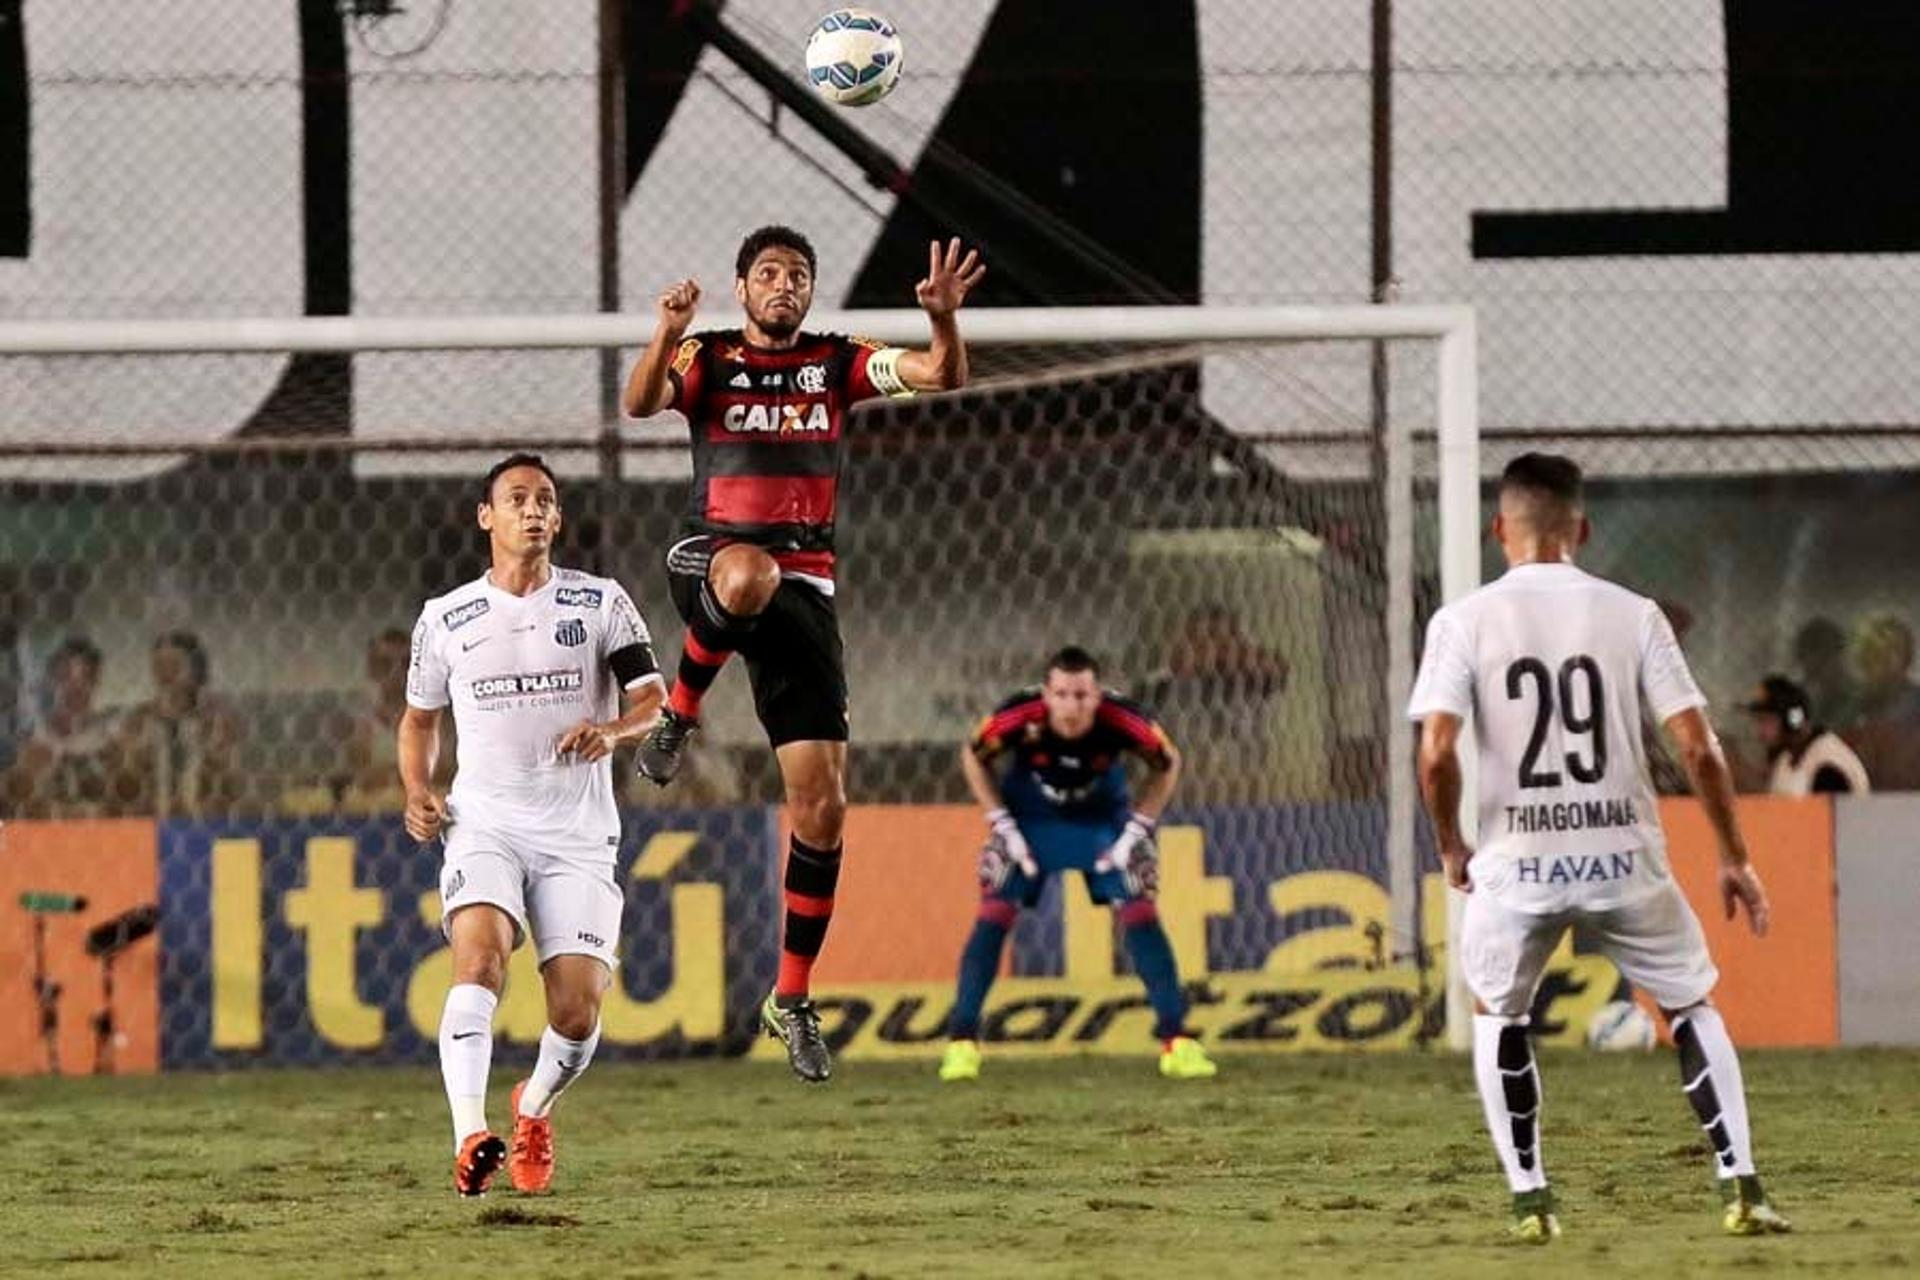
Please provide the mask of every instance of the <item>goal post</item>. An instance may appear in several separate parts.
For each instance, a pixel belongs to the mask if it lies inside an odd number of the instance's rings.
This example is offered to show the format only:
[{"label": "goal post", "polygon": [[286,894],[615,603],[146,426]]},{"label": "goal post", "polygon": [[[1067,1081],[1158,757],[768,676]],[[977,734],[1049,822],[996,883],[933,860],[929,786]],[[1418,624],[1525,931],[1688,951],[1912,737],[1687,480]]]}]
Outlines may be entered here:
[{"label": "goal post", "polygon": [[[940,797],[950,781],[914,771],[913,736],[944,737],[963,700],[893,713],[915,670],[969,658],[914,629],[953,631],[967,606],[911,580],[923,571],[965,577],[1026,556],[1018,590],[973,607],[1003,621],[1025,595],[1070,592],[1068,617],[1105,647],[1131,652],[1210,601],[1254,610],[1258,594],[1293,583],[1355,525],[1368,525],[1356,564],[1362,629],[1380,635],[1379,662],[1345,639],[1337,604],[1315,597],[1312,634],[1288,651],[1303,696],[1338,701],[1356,682],[1380,728],[1364,765],[1319,766],[1326,785],[1303,784],[1302,744],[1278,743],[1269,780],[1254,779],[1227,800],[1285,803],[1301,793],[1384,806],[1384,822],[1355,824],[1347,840],[1380,844],[1389,905],[1387,961],[1419,955],[1422,924],[1414,731],[1404,716],[1416,660],[1418,600],[1455,599],[1479,583],[1479,463],[1475,313],[1457,305],[973,308],[960,317],[980,386],[965,392],[861,410],[887,427],[918,424],[951,437],[937,464],[916,462],[911,447],[888,444],[853,479],[844,539],[859,534],[870,507],[900,508],[880,519],[889,531],[862,551],[883,581],[848,587],[849,609],[878,592],[905,622],[891,635],[849,616],[849,646],[882,642],[900,651],[856,697],[856,734],[877,734],[902,762],[881,784],[889,798]],[[301,355],[354,357],[353,396],[257,443],[260,449],[376,455],[414,448],[436,474],[473,474],[478,451],[516,438],[572,453],[588,469],[614,424],[600,420],[594,377],[599,352],[642,345],[652,333],[649,315],[579,315],[374,316],[0,322],[0,474],[42,478],[49,459],[135,454],[178,461],[233,444],[241,423],[226,409],[182,436],[191,407],[150,421],[126,395],[69,386],[94,377],[156,387],[196,361],[242,364]],[[904,310],[815,311],[807,327],[915,346],[926,342],[925,314]],[[1209,510],[1231,468],[1260,468],[1264,486],[1324,518],[1298,522],[1259,502]],[[1076,501],[1125,509],[1082,526],[1033,491],[1054,482]],[[1109,445],[1138,415],[1157,416],[1165,430],[1118,460]],[[1171,476],[1158,456],[1201,438],[1214,464]],[[1392,353],[1391,407],[1369,391],[1365,370],[1379,343]],[[947,524],[966,545],[956,552],[893,530],[913,520]],[[664,537],[685,487],[648,498],[648,537]],[[1231,681],[1214,684],[1199,718],[1236,724]],[[432,405],[478,382],[501,388],[435,420]],[[387,410],[374,403],[386,380],[413,384],[415,398]],[[1008,687],[1009,676],[983,659],[968,674],[975,688]],[[680,432],[660,432],[650,447],[663,459],[685,449]],[[1332,756],[1342,745],[1331,728],[1310,741]],[[1094,582],[1104,570],[1124,576],[1124,592]],[[1144,624],[1124,616],[1143,592],[1147,599]],[[1456,1037],[1467,1026],[1451,998],[1448,1019]],[[1011,530],[986,530],[1012,504]],[[1143,657],[1120,668],[1136,678],[1150,665]],[[571,390],[542,400],[542,385]]]}]

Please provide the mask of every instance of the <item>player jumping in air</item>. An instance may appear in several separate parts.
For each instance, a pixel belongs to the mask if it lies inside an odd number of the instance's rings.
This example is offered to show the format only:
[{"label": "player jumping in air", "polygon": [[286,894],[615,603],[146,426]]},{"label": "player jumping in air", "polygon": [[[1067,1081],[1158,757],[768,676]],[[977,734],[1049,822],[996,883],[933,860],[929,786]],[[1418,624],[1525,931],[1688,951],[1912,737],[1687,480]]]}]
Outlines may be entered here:
[{"label": "player jumping in air", "polygon": [[[453,974],[438,1035],[441,1065],[454,1125],[454,1185],[461,1196],[483,1195],[503,1160],[520,1192],[547,1191],[554,1171],[550,1107],[568,1084],[585,1070],[599,1041],[599,1007],[612,973],[624,899],[613,875],[620,830],[609,759],[618,745],[638,740],[663,703],[664,689],[643,619],[618,582],[551,565],[551,548],[562,522],[553,474],[537,456],[516,453],[491,469],[481,491],[477,522],[490,535],[491,567],[483,577],[427,602],[413,633],[405,712],[398,731],[398,765],[406,795],[405,828],[418,841],[444,840],[442,928],[450,944]],[[537,950],[549,1021],[532,1075],[513,1090],[512,1149],[488,1129],[483,1108],[492,1052],[492,1021],[511,952],[530,932]],[[431,789],[442,710],[450,705],[457,730],[457,774],[444,800]]]},{"label": "player jumping in air", "polygon": [[[1547,960],[1570,924],[1583,924],[1628,980],[1657,1000],[1673,1032],[1684,1090],[1712,1145],[1727,1231],[1740,1236],[1788,1231],[1789,1223],[1769,1206],[1755,1171],[1739,1058],[1710,995],[1718,977],[1697,918],[1671,877],[1640,729],[1643,708],[1666,728],[1712,824],[1720,856],[1719,891],[1728,919],[1743,907],[1755,934],[1766,933],[1770,907],[1736,821],[1730,772],[1673,631],[1656,603],[1576,568],[1572,557],[1589,535],[1579,467],[1566,458],[1525,453],[1503,472],[1494,531],[1510,566],[1506,575],[1434,615],[1409,711],[1422,724],[1419,773],[1449,885],[1469,895],[1460,940],[1462,967],[1476,1001],[1472,1056],[1487,1123],[1513,1195],[1516,1236],[1542,1245],[1560,1233],[1539,1142],[1541,1089],[1526,1016]],[[1469,713],[1477,722],[1479,850],[1464,844],[1458,821],[1463,786],[1457,739]]]},{"label": "player jumping in air", "polygon": [[[1049,874],[1080,870],[1095,904],[1112,904],[1124,928],[1125,946],[1147,989],[1162,1050],[1159,1070],[1169,1078],[1207,1078],[1217,1073],[1215,1065],[1183,1026],[1187,1008],[1171,948],[1156,911],[1157,857],[1152,833],[1178,782],[1181,759],[1166,733],[1141,706],[1100,688],[1097,662],[1083,649],[1067,646],[1049,660],[1043,685],[1014,694],[984,721],[960,753],[966,781],[985,812],[990,831],[979,862],[983,894],[976,923],[963,952],[948,1046],[938,1073],[943,1081],[976,1080],[982,1059],[977,1041],[982,1008],[1019,908],[1037,903]],[[1150,779],[1137,804],[1131,804],[1123,756],[1132,753],[1150,769]],[[997,781],[990,768],[1003,753],[1011,758]]]},{"label": "player jumping in air", "polygon": [[808,240],[790,228],[771,226],[746,236],[737,253],[734,295],[745,311],[744,328],[685,336],[701,294],[696,281],[683,279],[659,295],[656,331],[624,388],[623,410],[636,418],[675,408],[688,418],[695,476],[685,535],[667,554],[672,597],[688,628],[667,710],[640,749],[640,771],[661,786],[672,779],[699,720],[703,697],[733,652],[745,656],[757,714],[779,762],[793,834],[784,876],[786,909],[778,980],[760,1011],[766,1032],[784,1043],[794,1072],[806,1081],[826,1081],[832,1065],[809,994],[811,973],[830,922],[841,861],[848,731],[846,678],[834,600],[834,533],[847,408],[865,398],[957,389],[966,383],[969,365],[954,315],[986,269],[959,241],[930,245],[928,271],[914,291],[931,324],[931,346],[922,352],[801,330],[813,298],[816,257]]}]

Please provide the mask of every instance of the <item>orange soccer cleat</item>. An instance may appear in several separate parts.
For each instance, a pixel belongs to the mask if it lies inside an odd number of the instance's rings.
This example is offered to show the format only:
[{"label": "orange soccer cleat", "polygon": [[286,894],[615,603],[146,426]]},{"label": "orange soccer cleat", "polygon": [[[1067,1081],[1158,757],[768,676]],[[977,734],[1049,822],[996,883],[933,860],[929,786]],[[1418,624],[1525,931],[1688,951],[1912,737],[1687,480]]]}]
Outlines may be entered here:
[{"label": "orange soccer cleat", "polygon": [[456,1192],[463,1197],[476,1197],[485,1195],[499,1167],[507,1158],[507,1145],[493,1132],[483,1130],[469,1135],[463,1142],[455,1159],[453,1179]]},{"label": "orange soccer cleat", "polygon": [[511,1182],[515,1189],[523,1193],[544,1193],[550,1189],[554,1167],[551,1118],[547,1117],[531,1117],[520,1114],[519,1103],[527,1082],[522,1080],[512,1091],[511,1104],[514,1115],[514,1129],[508,1165]]}]

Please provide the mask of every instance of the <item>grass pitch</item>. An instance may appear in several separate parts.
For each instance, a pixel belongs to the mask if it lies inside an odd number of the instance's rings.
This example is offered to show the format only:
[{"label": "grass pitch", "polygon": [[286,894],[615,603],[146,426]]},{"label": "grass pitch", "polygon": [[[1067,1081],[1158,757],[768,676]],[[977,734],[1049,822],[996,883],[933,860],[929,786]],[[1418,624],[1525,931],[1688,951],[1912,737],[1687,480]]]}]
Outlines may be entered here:
[{"label": "grass pitch", "polygon": [[[1672,1056],[1544,1055],[1547,1154],[1568,1235],[1544,1251],[1505,1242],[1506,1202],[1464,1059],[1443,1056],[1229,1057],[1215,1082],[1165,1083],[1150,1060],[994,1061],[976,1086],[940,1086],[931,1064],[845,1065],[832,1085],[808,1088],[768,1064],[596,1065],[558,1108],[556,1193],[523,1199],[501,1183],[484,1201],[458,1202],[449,1189],[449,1139],[437,1073],[422,1069],[271,1072],[148,1078],[0,1081],[14,1191],[0,1201],[0,1272],[8,1275],[353,1276],[916,1276],[1689,1275],[1804,1270],[1912,1276],[1920,1263],[1920,1053],[1751,1053],[1745,1059],[1763,1176],[1797,1235],[1742,1241],[1721,1236],[1705,1146],[1678,1088]],[[496,1125],[518,1071],[496,1064]]]}]

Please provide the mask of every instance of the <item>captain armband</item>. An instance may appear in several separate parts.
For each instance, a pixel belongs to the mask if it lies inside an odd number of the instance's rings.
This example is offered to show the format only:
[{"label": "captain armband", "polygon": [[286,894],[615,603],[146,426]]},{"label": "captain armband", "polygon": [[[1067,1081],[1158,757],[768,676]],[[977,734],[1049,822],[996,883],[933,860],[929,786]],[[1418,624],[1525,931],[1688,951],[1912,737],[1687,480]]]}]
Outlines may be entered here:
[{"label": "captain armband", "polygon": [[866,374],[876,391],[887,396],[913,395],[913,388],[904,381],[899,370],[899,361],[907,353],[907,349],[896,347],[885,347],[873,352],[868,358],[866,365]]}]

